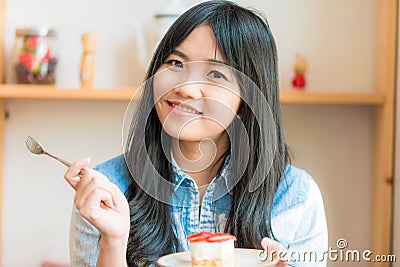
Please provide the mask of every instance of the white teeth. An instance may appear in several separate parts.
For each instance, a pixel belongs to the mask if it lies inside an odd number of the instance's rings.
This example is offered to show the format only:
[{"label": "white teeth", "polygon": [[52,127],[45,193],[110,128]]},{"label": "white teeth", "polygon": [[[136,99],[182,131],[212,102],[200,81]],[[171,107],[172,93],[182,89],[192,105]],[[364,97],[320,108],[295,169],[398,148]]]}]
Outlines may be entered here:
[{"label": "white teeth", "polygon": [[180,109],[181,110],[187,113],[197,114],[201,114],[199,112],[195,110],[184,106],[173,104],[172,104],[174,108]]}]

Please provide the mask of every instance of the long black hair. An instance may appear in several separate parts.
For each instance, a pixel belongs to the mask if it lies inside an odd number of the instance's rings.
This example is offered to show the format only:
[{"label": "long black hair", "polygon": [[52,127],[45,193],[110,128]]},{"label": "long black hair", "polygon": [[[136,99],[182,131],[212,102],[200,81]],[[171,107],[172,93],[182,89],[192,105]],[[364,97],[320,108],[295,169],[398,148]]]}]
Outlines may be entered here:
[{"label": "long black hair", "polygon": [[[149,82],[146,87],[133,120],[126,147],[126,164],[134,178],[127,192],[131,216],[131,225],[128,243],[127,258],[129,266],[148,265],[155,262],[160,256],[181,250],[180,243],[173,230],[174,226],[170,205],[157,200],[145,192],[135,179],[139,179],[150,187],[154,185],[155,171],[167,180],[172,182],[172,167],[164,152],[161,142],[162,126],[155,110],[151,79],[172,51],[183,42],[193,29],[201,25],[210,26],[216,38],[217,45],[221,50],[228,65],[249,77],[260,90],[270,108],[274,124],[271,128],[271,121],[266,115],[256,119],[250,107],[260,108],[262,101],[255,95],[245,95],[252,94],[242,88],[242,94],[247,96],[249,103],[243,103],[239,110],[241,119],[248,135],[248,142],[232,142],[239,147],[231,158],[241,164],[241,151],[249,150],[249,159],[245,162],[247,166],[237,183],[230,191],[233,197],[229,215],[223,230],[237,236],[237,247],[260,248],[260,237],[272,236],[271,216],[274,194],[289,160],[289,156],[284,141],[279,98],[277,53],[274,39],[265,18],[253,11],[239,6],[229,1],[207,1],[194,6],[178,18],[160,42],[151,61],[146,77]],[[263,156],[265,150],[274,151],[271,166],[264,166],[269,170],[261,185],[255,190],[250,190],[252,177],[258,164],[268,165]],[[274,145],[265,138],[264,130],[270,135],[275,135]],[[153,165],[143,164],[143,159],[148,157]],[[166,190],[162,191],[167,197],[174,192]],[[236,172],[235,164],[231,164],[231,172]],[[132,125],[146,125],[143,130]],[[140,140],[140,136],[144,136],[145,143]]]}]

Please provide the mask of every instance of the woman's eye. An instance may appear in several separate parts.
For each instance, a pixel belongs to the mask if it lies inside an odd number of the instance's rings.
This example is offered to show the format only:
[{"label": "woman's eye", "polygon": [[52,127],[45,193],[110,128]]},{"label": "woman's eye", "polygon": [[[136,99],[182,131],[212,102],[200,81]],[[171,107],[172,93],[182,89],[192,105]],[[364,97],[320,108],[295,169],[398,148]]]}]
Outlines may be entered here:
[{"label": "woman's eye", "polygon": [[226,76],[220,72],[215,70],[211,71],[210,71],[208,75],[212,77],[213,78],[221,79],[219,78],[221,78],[226,80]]},{"label": "woman's eye", "polygon": [[183,63],[181,61],[177,60],[168,60],[167,62],[166,60],[166,64],[173,67],[179,68],[183,68]]}]

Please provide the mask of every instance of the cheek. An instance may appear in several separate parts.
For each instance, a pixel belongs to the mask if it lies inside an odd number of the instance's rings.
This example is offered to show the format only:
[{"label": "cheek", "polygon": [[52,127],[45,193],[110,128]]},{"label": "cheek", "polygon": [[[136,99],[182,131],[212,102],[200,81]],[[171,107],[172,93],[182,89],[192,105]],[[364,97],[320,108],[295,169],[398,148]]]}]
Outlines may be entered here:
[{"label": "cheek", "polygon": [[164,113],[166,112],[162,109],[161,102],[162,101],[157,101],[159,102],[156,102],[154,106],[158,117],[161,123],[163,124],[165,120],[166,115]]},{"label": "cheek", "polygon": [[241,101],[239,97],[233,94],[227,94],[217,99],[213,98],[214,99],[208,99],[207,104],[207,111],[205,115],[214,120],[226,129],[230,124],[234,118],[237,114]]},{"label": "cheek", "polygon": [[161,98],[180,84],[183,83],[184,76],[183,74],[179,72],[175,72],[168,69],[162,69],[156,73],[153,78],[154,98],[156,103],[160,98]]},{"label": "cheek", "polygon": [[154,101],[157,105],[157,103],[168,90],[169,85],[168,83],[168,79],[165,74],[164,76],[162,71],[161,73],[157,73],[154,77],[153,84]]}]

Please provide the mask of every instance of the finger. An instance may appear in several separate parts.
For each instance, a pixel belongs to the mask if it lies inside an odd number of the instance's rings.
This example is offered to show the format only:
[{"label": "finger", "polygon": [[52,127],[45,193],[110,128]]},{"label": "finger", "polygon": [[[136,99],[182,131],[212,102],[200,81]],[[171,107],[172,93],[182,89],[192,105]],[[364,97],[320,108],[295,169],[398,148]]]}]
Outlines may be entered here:
[{"label": "finger", "polygon": [[105,181],[109,181],[109,180],[106,176],[99,172],[93,169],[91,169],[91,172],[94,178],[95,177],[97,179],[99,179]]},{"label": "finger", "polygon": [[[126,197],[117,185],[111,182],[109,182],[111,188],[113,193],[112,192],[114,206],[118,209],[118,208],[123,206],[123,205],[127,204],[127,200]],[[128,213],[129,215],[129,210]]]},{"label": "finger", "polygon": [[89,175],[84,175],[84,177],[82,177],[82,181],[79,183],[77,191],[75,195],[74,203],[77,208],[82,207],[89,197],[91,195],[98,190],[102,190],[107,192],[112,196],[111,201],[103,201],[103,203],[107,206],[111,208],[114,208],[115,203],[114,202],[114,189],[111,184],[108,180],[98,179],[98,177],[93,177]]},{"label": "finger", "polygon": [[87,168],[85,168],[80,174],[80,180],[78,184],[76,189],[79,190],[79,189],[84,187],[93,180],[107,181],[107,182],[109,181],[108,178],[99,172],[95,170]]},{"label": "finger", "polygon": [[280,260],[276,265],[276,267],[285,267],[289,264],[288,263],[287,261],[282,261]]},{"label": "finger", "polygon": [[270,249],[272,248],[276,250],[278,249],[281,250],[285,250],[284,246],[280,243],[267,237],[266,237],[261,240],[261,245],[264,250]]},{"label": "finger", "polygon": [[282,244],[276,241],[266,237],[261,240],[261,245],[264,250],[274,259],[278,257],[279,257],[279,261],[277,265],[275,266],[279,267],[282,267],[287,266],[287,262],[288,263],[286,250]]},{"label": "finger", "polygon": [[269,238],[266,237],[261,240],[261,245],[264,250],[270,250],[271,248],[271,244],[272,240]]},{"label": "finger", "polygon": [[82,216],[91,222],[95,222],[102,210],[103,209],[108,209],[111,207],[106,207],[101,203],[112,203],[112,197],[110,193],[104,190],[97,188],[86,198],[86,200],[83,205],[78,208]]},{"label": "finger", "polygon": [[[98,172],[92,169],[86,168],[81,176],[80,180],[76,187],[76,193],[75,198],[78,199],[83,199],[84,201],[86,194],[90,193],[91,189],[85,189],[88,185],[94,181],[103,181],[105,182],[109,180],[105,177],[105,176]],[[96,184],[96,183],[92,185],[93,188]]]},{"label": "finger", "polygon": [[92,169],[86,168],[81,172],[80,176],[79,174],[80,179],[76,187],[77,194],[84,188],[92,181],[96,179],[96,175]]},{"label": "finger", "polygon": [[76,190],[78,184],[80,180],[80,174],[81,170],[85,170],[90,163],[90,158],[85,159],[81,160],[75,162],[69,167],[64,176],[65,180],[69,183],[72,188]]}]

